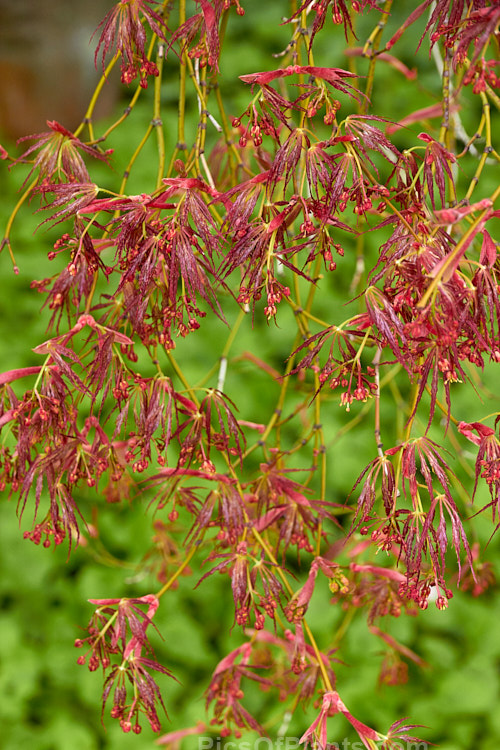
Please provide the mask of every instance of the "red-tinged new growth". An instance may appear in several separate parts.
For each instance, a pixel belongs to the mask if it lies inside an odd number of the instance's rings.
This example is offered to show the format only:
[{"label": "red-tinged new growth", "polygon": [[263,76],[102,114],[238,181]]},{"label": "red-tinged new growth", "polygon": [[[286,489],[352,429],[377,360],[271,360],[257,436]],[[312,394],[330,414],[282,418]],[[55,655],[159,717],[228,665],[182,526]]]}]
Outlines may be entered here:
[{"label": "red-tinged new growth", "polygon": [[[283,586],[272,571],[276,564],[265,560],[263,551],[257,559],[245,540],[237,543],[236,552],[213,554],[208,558],[209,562],[222,558],[222,562],[217,564],[201,578],[197,585],[216,572],[229,572],[235,608],[235,621],[238,625],[245,626],[251,623],[256,630],[260,630],[264,627],[266,614],[273,621],[283,593]],[[259,584],[261,591],[256,590]]]},{"label": "red-tinged new growth", "polygon": [[454,182],[452,170],[452,166],[456,161],[455,156],[447,149],[426,133],[420,133],[418,138],[427,143],[424,159],[424,175],[428,192],[433,208],[435,208],[434,183],[437,186],[442,206],[445,206],[446,200],[446,182],[454,188]]},{"label": "red-tinged new growth", "polygon": [[327,719],[334,716],[339,713],[343,714],[355,730],[364,746],[369,750],[373,750],[373,742],[377,742],[381,740],[382,736],[374,730],[360,721],[351,714],[336,691],[328,691],[323,695],[321,711],[317,717],[300,739],[300,743],[306,748],[310,747],[315,748],[325,748],[329,746],[328,737]]},{"label": "red-tinged new growth", "polygon": [[[426,609],[431,588],[435,588],[437,608],[445,608],[453,595],[445,580],[447,572],[445,557],[449,542],[448,522],[451,523],[451,540],[457,560],[460,575],[462,546],[468,563],[472,568],[472,559],[469,545],[458,509],[452,496],[448,474],[449,469],[437,447],[429,438],[419,438],[386,452],[391,456],[401,451],[401,474],[404,495],[410,505],[409,509],[396,510],[393,517],[401,538],[401,555],[406,566],[406,581],[400,585],[400,593],[416,602],[422,609]],[[431,568],[427,570],[423,562],[427,557]],[[439,487],[437,495],[434,486],[435,481]]]},{"label": "red-tinged new growth", "polygon": [[367,7],[374,9],[380,10],[377,0],[353,0],[349,4],[344,0],[313,0],[313,2],[307,1],[302,3],[290,18],[288,22],[298,19],[304,11],[314,11],[315,15],[311,30],[310,47],[311,49],[316,34],[323,28],[327,15],[327,10],[331,8],[331,19],[334,24],[343,26],[346,39],[348,38],[349,33],[354,34],[353,26],[351,16],[351,12],[360,13]]},{"label": "red-tinged new growth", "polygon": [[34,160],[30,171],[25,181],[25,185],[32,175],[36,173],[36,183],[44,192],[47,186],[55,182],[73,182],[86,183],[90,182],[88,171],[81,152],[105,161],[109,153],[101,153],[98,149],[83,142],[70,131],[56,121],[46,121],[50,131],[35,135],[25,136],[17,141],[21,143],[30,139],[35,141],[14,163],[30,161],[29,157],[39,151]]},{"label": "red-tinged new growth", "polygon": [[[326,385],[332,390],[341,389],[340,403],[348,412],[353,401],[366,402],[377,391],[377,385],[373,381],[375,370],[371,365],[364,366],[360,356],[361,348],[356,348],[353,342],[363,342],[372,346],[375,340],[370,336],[368,315],[364,315],[349,321],[343,330],[334,326],[318,333],[307,339],[293,354],[309,349],[307,353],[290,374],[295,374],[307,369],[318,374],[319,391]],[[326,360],[322,364],[320,356],[327,352]]]},{"label": "red-tinged new growth", "polygon": [[[368,631],[383,645],[379,683],[399,685],[427,663],[384,628],[393,618],[418,615],[433,601],[444,610],[456,586],[476,597],[494,584],[493,566],[482,557],[482,531],[462,515],[460,500],[467,497],[454,462],[468,460],[456,442],[464,436],[477,450],[472,500],[486,483],[495,532],[500,526],[500,417],[488,427],[480,414],[459,415],[469,384],[480,390],[483,369],[500,363],[499,259],[495,230],[499,192],[490,174],[499,157],[491,105],[498,106],[497,42],[500,7],[494,0],[424,0],[406,12],[390,0],[303,0],[291,2],[278,32],[289,38],[255,73],[242,45],[237,81],[231,79],[231,56],[224,53],[244,12],[239,0],[164,1],[118,0],[100,24],[95,59],[106,75],[119,60],[124,84],[138,80],[126,110],[109,126],[93,121],[94,107],[113,84],[101,78],[81,126],[73,133],[51,119],[46,133],[26,137],[25,153],[15,160],[0,146],[0,159],[26,164],[28,186],[12,215],[36,198],[43,228],[62,232],[46,251],[53,276],[30,283],[42,297],[48,332],[32,345],[30,365],[0,374],[0,489],[16,499],[25,537],[46,548],[67,541],[69,550],[108,558],[98,521],[117,512],[154,514],[133,582],[150,575],[163,586],[156,596],[96,599],[78,662],[103,673],[102,715],[108,705],[124,732],[140,733],[143,718],[158,732],[164,703],[156,676],[173,674],[156,660],[150,642],[151,628],[169,613],[171,589],[205,597],[220,626],[227,598],[212,603],[210,590],[229,594],[230,652],[220,652],[205,696],[211,719],[161,737],[162,745],[205,732],[227,737],[276,727],[275,703],[254,712],[254,691],[261,690],[291,710],[310,702],[318,714],[300,740],[316,750],[330,747],[328,718],[343,715],[366,748],[389,750],[415,740],[405,719],[395,722],[385,735],[355,718],[343,703],[334,667],[343,657],[342,636],[353,615],[364,613]],[[420,18],[425,30],[419,45],[434,51],[423,75],[418,54],[412,71],[389,52]],[[127,167],[118,187],[111,172],[102,182],[93,157],[105,162],[117,135]],[[340,629],[324,627],[316,641],[313,596],[326,588],[325,622],[344,616]],[[424,87],[434,65],[438,74],[431,107],[417,109],[410,92]],[[381,91],[387,80],[399,87],[403,75],[410,102]],[[327,54],[347,45],[348,70]],[[375,106],[397,101],[397,124]],[[350,494],[352,461],[364,460]],[[1,247],[11,248],[11,217]],[[146,123],[142,137],[126,128]],[[179,101],[175,123],[169,101]]]},{"label": "red-tinged new growth", "polygon": [[312,562],[307,580],[304,586],[294,594],[284,609],[285,616],[289,622],[296,623],[302,622],[305,616],[313,593],[318,572],[321,571],[329,580],[331,590],[346,592],[348,587],[348,579],[340,572],[338,564],[317,556]]},{"label": "red-tinged new growth", "polygon": [[458,425],[458,431],[479,447],[475,465],[475,483],[472,497],[475,496],[480,477],[485,479],[492,500],[482,509],[491,508],[493,521],[497,521],[496,531],[500,526],[500,441],[494,430],[486,425],[477,422],[469,424],[461,421]]},{"label": "red-tinged new growth", "polygon": [[165,40],[166,28],[162,17],[152,6],[158,5],[158,0],[120,0],[109,12],[99,26],[97,30],[102,29],[95,53],[95,60],[96,66],[100,55],[103,71],[105,59],[109,52],[115,50],[121,56],[121,79],[123,83],[130,84],[139,74],[141,87],[148,87],[148,76],[158,76],[159,72],[156,64],[147,57],[146,49],[147,35],[144,26],[144,21],[160,39]]},{"label": "red-tinged new growth", "polygon": [[213,704],[214,717],[211,721],[211,725],[222,727],[218,731],[223,738],[233,734],[240,738],[242,729],[252,729],[260,733],[265,732],[257,721],[241,703],[244,693],[241,683],[244,678],[254,681],[264,687],[271,685],[270,681],[253,670],[259,669],[260,665],[251,664],[252,652],[252,644],[246,641],[244,644],[231,652],[219,662],[213,674],[206,696],[206,702],[207,708]]},{"label": "red-tinged new growth", "polygon": [[244,11],[238,0],[198,0],[201,12],[193,15],[188,19],[173,33],[169,42],[169,48],[180,41],[182,51],[187,53],[191,59],[197,60],[201,68],[207,65],[218,71],[218,65],[220,53],[220,39],[219,30],[223,13],[227,12],[232,5],[236,6],[237,15],[244,15]]},{"label": "red-tinged new growth", "polygon": [[[159,687],[151,675],[150,670],[156,671],[173,678],[169,670],[144,654],[153,654],[146,631],[158,608],[159,601],[153,594],[134,599],[110,599],[88,600],[97,607],[88,625],[89,637],[77,640],[74,645],[79,648],[86,646],[90,648],[87,654],[78,658],[78,663],[82,665],[88,661],[89,671],[95,671],[101,665],[105,676],[103,698],[103,711],[113,688],[113,707],[111,711],[112,718],[118,719],[123,732],[141,733],[140,715],[145,714],[153,731],[158,732],[161,727],[156,708],[157,703],[165,710]],[[148,606],[146,613],[140,608],[144,605]],[[128,699],[129,686],[133,695]]]},{"label": "red-tinged new growth", "polygon": [[260,468],[262,473],[256,481],[250,483],[248,501],[257,505],[257,517],[254,527],[260,532],[266,529],[274,529],[276,555],[284,556],[291,545],[296,546],[298,551],[303,550],[312,554],[314,547],[314,542],[321,521],[325,518],[338,524],[333,514],[332,509],[342,507],[337,504],[312,498],[308,488],[289,478],[287,474],[295,470],[281,469],[279,461],[269,463],[261,463]]},{"label": "red-tinged new growth", "polygon": [[408,733],[408,731],[424,727],[423,725],[415,724],[405,724],[407,719],[406,717],[392,724],[386,736],[382,735],[381,738],[383,741],[381,747],[380,745],[381,750],[399,750],[403,742],[412,744],[417,743],[425,747],[433,743],[423,742],[417,737]]},{"label": "red-tinged new growth", "polygon": [[[401,572],[392,568],[384,568],[370,564],[350,563],[351,576],[347,580],[348,590],[338,592],[342,595],[336,597],[346,609],[350,606],[367,608],[367,621],[369,626],[374,627],[373,623],[379,618],[390,616],[399,617],[404,612],[408,615],[417,615],[415,604],[400,592],[400,587],[405,581],[405,575]],[[376,543],[377,539],[373,534],[372,538]]]},{"label": "red-tinged new growth", "polygon": [[[446,582],[447,569],[445,561],[450,533],[447,523],[451,523],[451,542],[455,552],[460,573],[462,547],[469,567],[472,569],[472,558],[462,519],[451,493],[449,469],[436,444],[426,437],[421,437],[386,451],[385,456],[377,458],[365,468],[356,482],[354,489],[363,481],[351,534],[356,528],[364,535],[371,533],[371,539],[380,548],[394,555],[406,569],[406,574],[398,588],[399,596],[413,601],[424,610],[427,606],[431,589],[435,587],[437,607],[444,608],[453,594]],[[396,484],[395,473],[390,457],[401,453],[398,474],[400,478],[402,493]],[[377,483],[380,483],[383,502],[381,509],[375,507],[378,496]],[[402,507],[402,496],[408,507]]]}]

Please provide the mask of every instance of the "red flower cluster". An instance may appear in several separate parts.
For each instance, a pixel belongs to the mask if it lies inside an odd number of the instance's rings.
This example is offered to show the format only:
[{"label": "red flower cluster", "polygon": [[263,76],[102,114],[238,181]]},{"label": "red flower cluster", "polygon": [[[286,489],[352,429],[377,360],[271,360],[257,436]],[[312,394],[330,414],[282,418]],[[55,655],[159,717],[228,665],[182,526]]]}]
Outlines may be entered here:
[{"label": "red flower cluster", "polygon": [[[135,599],[113,599],[89,600],[98,606],[88,626],[89,636],[85,639],[77,639],[74,645],[78,648],[88,645],[91,654],[88,663],[89,671],[95,671],[101,666],[105,674],[103,698],[103,710],[113,688],[113,706],[111,716],[118,719],[124,732],[132,731],[137,734],[141,732],[140,713],[145,714],[153,731],[159,731],[160,725],[156,707],[157,702],[164,709],[163,701],[157,684],[151,675],[149,670],[154,670],[172,677],[168,669],[142,654],[152,651],[146,632],[158,607],[158,600],[152,594]],[[86,663],[87,655],[78,657],[78,663],[82,665]],[[133,688],[130,702],[127,697],[129,685]],[[139,607],[145,603],[148,607],[146,613]]]}]

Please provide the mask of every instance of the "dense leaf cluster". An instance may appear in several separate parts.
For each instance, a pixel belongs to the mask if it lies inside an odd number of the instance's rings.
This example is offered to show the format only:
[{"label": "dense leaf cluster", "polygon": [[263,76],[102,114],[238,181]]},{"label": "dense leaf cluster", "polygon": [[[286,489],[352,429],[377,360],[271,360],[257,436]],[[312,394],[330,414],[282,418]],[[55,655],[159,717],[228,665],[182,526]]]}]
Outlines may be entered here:
[{"label": "dense leaf cluster", "polygon": [[[168,592],[201,549],[210,568],[198,573],[196,582],[207,587],[215,572],[227,577],[243,642],[217,664],[206,694],[214,731],[223,736],[263,727],[245,704],[245,685],[253,681],[293,707],[312,698],[320,713],[301,738],[304,744],[324,748],[330,738],[326,718],[341,712],[368,748],[397,746],[414,728],[398,720],[385,735],[354,718],[341,699],[331,650],[320,649],[306,618],[314,587],[328,581],[335,606],[367,609],[370,628],[388,648],[381,679],[392,684],[407,678],[404,657],[422,665],[422,659],[373,622],[426,608],[431,600],[444,610],[457,582],[479,594],[492,582],[491,572],[470,540],[463,491],[444,445],[451,432],[458,452],[462,435],[478,448],[472,496],[483,479],[491,495],[494,529],[499,525],[500,443],[496,427],[455,418],[453,389],[500,360],[499,262],[494,230],[500,188],[480,190],[489,169],[498,165],[490,109],[499,105],[495,55],[500,17],[499,4],[482,0],[422,2],[385,41],[391,22],[392,0],[292,2],[284,24],[291,34],[278,68],[239,76],[250,100],[243,114],[226,111],[221,68],[228,18],[245,15],[239,0],[200,0],[190,17],[184,1],[120,0],[101,23],[95,56],[106,76],[119,61],[123,84],[138,86],[130,108],[144,89],[153,89],[153,119],[143,142],[156,131],[158,155],[148,191],[135,196],[127,191],[128,174],[142,154],[139,146],[116,193],[91,180],[93,158],[110,163],[113,130],[127,126],[126,115],[98,136],[91,118],[100,86],[81,125],[74,133],[52,120],[15,161],[31,163],[25,196],[40,198],[41,220],[62,230],[48,256],[60,270],[31,284],[45,299],[49,338],[34,349],[42,363],[0,374],[1,484],[18,502],[19,515],[34,517],[25,537],[46,547],[68,541],[70,551],[91,534],[78,500],[84,486],[104,503],[136,502],[146,494],[155,510],[156,567],[161,590],[136,598],[96,600],[79,663],[104,671],[103,711],[107,701],[124,731],[140,732],[142,714],[158,732],[163,698],[152,674],[172,672],[156,661],[146,632],[154,617],[159,630]],[[240,416],[243,394],[224,392],[230,351],[244,316],[278,326],[286,307],[292,311],[296,330],[283,329],[289,356],[279,373],[255,351],[246,358],[281,387],[273,412]],[[408,43],[433,51],[440,91],[439,105],[409,114],[398,124],[371,105],[379,71],[385,64],[412,83],[419,75],[390,53],[403,35]],[[350,496],[333,497],[322,419],[332,399],[373,426],[373,460],[359,472]],[[228,342],[213,353],[219,367],[210,384],[189,382],[176,355],[176,340],[203,336],[206,319],[232,320]],[[179,77],[178,142],[167,159],[161,109],[164,56],[176,61]],[[342,26],[349,68],[318,66],[315,51],[336,32]],[[185,141],[186,93],[196,98],[198,121],[193,145]],[[470,138],[460,119],[461,98],[480,102]],[[403,148],[395,133],[414,122],[421,132],[408,131],[412,145]],[[383,422],[388,409],[405,411],[400,428]],[[334,284],[345,263],[354,270],[349,286]],[[424,13],[428,19],[420,42],[411,31]],[[307,576],[301,587],[293,576],[297,559]],[[360,48],[357,34],[368,24],[373,30]],[[474,165],[469,180],[459,174],[462,162]],[[220,136],[214,143],[206,135],[211,124]],[[203,723],[185,733],[208,731]],[[355,314],[342,316],[349,301]],[[8,232],[2,245],[12,251]]]}]

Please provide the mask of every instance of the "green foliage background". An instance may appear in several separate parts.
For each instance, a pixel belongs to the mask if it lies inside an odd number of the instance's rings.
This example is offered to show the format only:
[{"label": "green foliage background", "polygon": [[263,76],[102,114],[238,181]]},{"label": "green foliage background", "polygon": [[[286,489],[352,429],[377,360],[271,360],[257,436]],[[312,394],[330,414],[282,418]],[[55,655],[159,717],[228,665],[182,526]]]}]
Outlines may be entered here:
[{"label": "green foliage background", "polygon": [[[91,516],[93,505],[99,505],[99,539],[75,550],[68,562],[65,549],[49,551],[22,540],[22,531],[31,521],[30,516],[18,523],[15,506],[5,496],[0,504],[0,745],[3,750],[110,750],[151,747],[155,736],[145,727],[141,737],[126,735],[108,719],[106,732],[99,723],[100,676],[76,665],[77,652],[71,645],[91,615],[90,597],[139,596],[159,587],[140,565],[151,531],[152,511],[144,494],[123,507],[104,508],[89,496],[80,498],[85,518]],[[390,633],[418,653],[431,666],[422,670],[411,665],[408,685],[378,687],[382,642],[369,633],[363,612],[356,613],[342,640],[337,675],[342,698],[354,715],[382,731],[402,715],[429,727],[416,733],[448,750],[496,750],[500,745],[498,666],[500,662],[500,599],[496,586],[478,600],[467,593],[457,593],[444,613],[431,607],[416,618],[402,618],[389,624]],[[173,729],[205,721],[204,692],[215,664],[228,650],[241,644],[240,632],[232,627],[233,605],[227,579],[211,576],[194,592],[197,577],[183,578],[158,616],[157,658],[173,671],[179,682],[160,678]],[[33,216],[34,207],[24,206],[13,232],[13,245],[20,274],[13,275],[8,254],[0,255],[0,361],[2,370],[37,364],[32,348],[44,340],[48,316],[40,311],[42,300],[29,282],[55,272],[45,257],[59,232],[42,228],[34,232],[41,215]],[[221,63],[222,83],[227,79],[227,95],[233,98],[235,116],[246,107],[248,90],[237,82],[237,75],[280,66],[271,56],[286,47],[289,32],[276,24],[278,8],[260,0],[246,4],[247,18],[231,20]],[[226,392],[239,404],[241,418],[251,419],[266,400],[272,405],[278,389],[269,377],[238,356],[249,350],[280,371],[288,351],[282,337],[288,323],[286,310],[276,327],[248,317],[239,332],[227,378]],[[372,429],[359,424],[353,432],[342,433],[348,417],[333,398],[325,427],[332,457],[330,499],[342,503],[363,466],[372,458]],[[393,119],[430,104],[439,93],[433,64],[424,53],[419,82],[420,100],[392,68],[380,66],[372,110]],[[203,336],[188,337],[176,350],[188,378],[195,380],[214,367],[228,332],[219,320],[206,318]],[[113,188],[152,115],[145,100],[131,114],[124,127],[113,135],[115,175],[94,166],[94,179]],[[346,616],[339,606],[332,607],[327,593],[315,593],[308,618],[321,646],[329,643]],[[21,166],[9,172],[3,163],[0,170],[0,226],[5,224],[24,174]],[[174,146],[176,115],[176,58],[167,65],[163,118],[171,118],[170,146]],[[475,420],[478,398],[469,386],[455,385],[453,410],[465,421]],[[350,284],[355,260],[347,257],[324,294],[324,316],[330,315],[337,285]],[[274,697],[255,693],[249,698],[264,711],[272,735],[276,736],[282,708]],[[342,33],[337,30],[334,45],[324,33],[322,51],[330,66],[346,66]],[[148,150],[130,179],[129,192],[151,189]],[[482,406],[482,415],[499,409],[497,374],[486,370],[483,381],[493,396]],[[287,731],[288,736],[301,736],[315,711],[298,709]],[[337,738],[349,737],[349,727],[340,717],[331,721]],[[499,545],[494,538],[486,553],[498,571]],[[477,520],[477,535],[486,540],[492,527],[482,517]],[[394,140],[400,148],[414,139],[414,132],[400,131]],[[413,51],[407,47],[397,52],[411,68]],[[474,113],[463,107],[464,124],[474,123]],[[185,742],[184,748],[197,747],[197,738]],[[154,161],[154,138],[147,146]],[[395,421],[397,415],[386,413],[385,422]],[[471,477],[463,476],[464,485],[471,488]],[[419,29],[413,31],[416,46]]]}]

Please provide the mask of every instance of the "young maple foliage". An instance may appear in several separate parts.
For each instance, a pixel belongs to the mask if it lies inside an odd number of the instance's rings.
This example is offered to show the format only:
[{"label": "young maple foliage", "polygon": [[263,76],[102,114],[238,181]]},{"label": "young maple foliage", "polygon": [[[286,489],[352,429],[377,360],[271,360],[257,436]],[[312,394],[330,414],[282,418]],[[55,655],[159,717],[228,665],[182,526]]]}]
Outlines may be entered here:
[{"label": "young maple foliage", "polygon": [[[169,701],[162,696],[161,675],[175,679],[174,669],[156,660],[149,637],[169,616],[169,592],[189,575],[197,592],[222,577],[234,612],[232,636],[239,644],[219,660],[205,688],[209,725],[201,715],[195,727],[174,729],[158,741],[164,745],[204,732],[240,737],[243,731],[278,731],[266,715],[254,715],[246,693],[254,683],[283,703],[283,712],[294,713],[304,747],[324,748],[335,741],[334,716],[341,713],[367,749],[399,747],[418,726],[397,718],[385,735],[348,711],[334,666],[342,659],[341,633],[327,642],[315,635],[308,607],[316,591],[329,591],[332,623],[338,611],[365,612],[370,633],[385,643],[379,682],[393,685],[408,679],[408,661],[425,667],[424,659],[391,635],[391,616],[416,615],[432,603],[444,610],[457,586],[478,595],[495,582],[462,497],[480,501],[482,485],[489,493],[494,533],[500,526],[500,416],[488,416],[476,391],[477,422],[461,418],[459,393],[500,361],[499,245],[494,236],[500,191],[488,177],[499,161],[491,110],[499,107],[497,64],[499,5],[491,0],[426,0],[410,11],[391,0],[290,2],[288,18],[275,17],[289,41],[264,70],[232,76],[224,57],[234,24],[245,30],[250,4],[236,0],[175,0],[119,0],[99,25],[95,58],[104,74],[82,123],[73,133],[53,120],[16,159],[1,147],[2,160],[30,166],[23,193],[1,244],[13,255],[11,227],[25,197],[60,236],[46,253],[56,272],[32,282],[47,320],[47,339],[34,347],[29,366],[0,374],[0,487],[16,500],[26,539],[47,548],[63,544],[93,552],[97,512],[86,518],[82,496],[99,507],[150,502],[152,527],[138,576],[147,590],[142,595],[89,600],[96,609],[78,646],[88,650],[77,662],[103,672],[102,712],[117,720],[124,732],[140,733],[144,717],[154,733],[160,731]],[[421,68],[434,75],[442,99],[435,105],[397,115],[376,108],[383,66],[419,93]],[[115,129],[126,129],[139,98],[151,111],[151,124],[132,156],[120,186],[94,176],[95,161],[112,164]],[[93,121],[93,110],[114,64],[131,95],[127,112],[105,130]],[[331,439],[330,425],[354,438],[348,451],[360,462],[347,493],[337,479],[338,455]],[[167,153],[171,114],[164,105],[165,56],[178,72],[177,144]],[[209,339],[213,367],[205,378],[189,376],[182,339],[204,347]],[[259,337],[278,325],[285,352],[279,369],[259,354]],[[232,372],[266,380],[267,391],[252,401],[233,385]],[[464,463],[466,440],[478,449],[471,487],[464,486],[450,446]],[[128,185],[141,158],[150,171],[146,191],[134,195]],[[239,352],[238,335],[247,322],[256,348]],[[397,55],[401,38],[416,54],[412,71]],[[142,149],[152,131],[158,136],[156,163]],[[470,138],[460,117],[466,101],[474,119]],[[232,86],[249,102],[242,113],[234,109]],[[422,15],[428,19],[419,41],[412,32]],[[225,343],[212,334],[215,324],[228,329]],[[313,703],[309,726],[298,708]],[[333,41],[348,48],[332,57]],[[371,447],[356,451],[372,432]],[[332,404],[343,408],[332,421]]]}]

